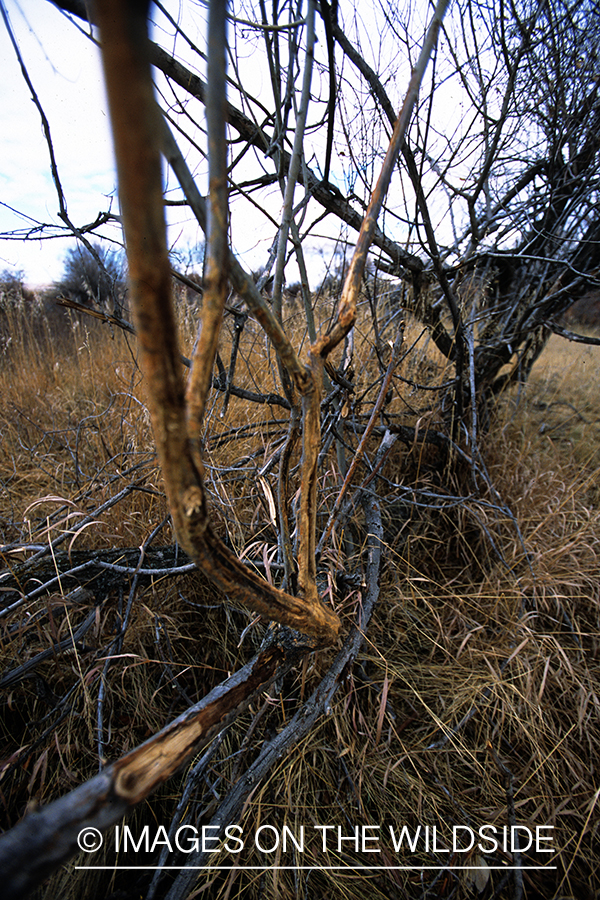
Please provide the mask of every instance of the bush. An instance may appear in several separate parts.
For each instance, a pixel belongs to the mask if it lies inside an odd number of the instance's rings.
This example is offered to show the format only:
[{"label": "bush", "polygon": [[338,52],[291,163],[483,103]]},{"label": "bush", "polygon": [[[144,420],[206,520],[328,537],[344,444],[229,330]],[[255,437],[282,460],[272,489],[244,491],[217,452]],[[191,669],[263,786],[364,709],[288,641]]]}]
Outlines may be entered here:
[{"label": "bush", "polygon": [[4,310],[20,306],[24,300],[32,300],[34,296],[24,285],[24,272],[21,270],[15,270],[5,269],[0,274],[0,308]]},{"label": "bush", "polygon": [[118,315],[122,314],[126,293],[126,268],[122,251],[109,249],[98,242],[90,245],[92,249],[81,243],[77,244],[68,251],[65,257],[62,279],[54,284],[53,293],[62,295],[84,305],[97,305],[101,307],[108,307]]}]

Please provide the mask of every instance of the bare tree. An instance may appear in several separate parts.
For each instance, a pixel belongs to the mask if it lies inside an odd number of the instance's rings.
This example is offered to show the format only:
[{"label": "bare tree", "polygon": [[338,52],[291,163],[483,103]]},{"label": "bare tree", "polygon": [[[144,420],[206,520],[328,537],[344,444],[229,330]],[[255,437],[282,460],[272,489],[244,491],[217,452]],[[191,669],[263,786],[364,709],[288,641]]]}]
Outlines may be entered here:
[{"label": "bare tree", "polygon": [[[456,4],[441,31],[447,2],[439,0],[425,29],[390,3],[379,10],[381,43],[404,76],[389,84],[362,43],[366,36],[354,19],[344,23],[335,3],[235,5],[227,42],[225,2],[210,2],[206,50],[160,3],[153,14],[169,23],[184,59],[147,38],[147,4],[100,0],[94,14],[79,0],[63,0],[61,8],[99,26],[118,168],[120,202],[134,315],[154,434],[178,543],[224,595],[275,623],[254,659],[167,727],[58,802],[28,816],[0,841],[6,896],[21,897],[74,851],[81,827],[108,828],[208,745],[264,690],[314,650],[334,647],[336,654],[319,686],[221,801],[210,824],[220,828],[238,817],[252,789],[285,750],[303,737],[325,709],[355,658],[379,592],[382,530],[376,486],[394,442],[430,443],[441,450],[443,476],[451,480],[455,461],[470,465],[473,485],[493,492],[479,454],[480,430],[489,424],[489,399],[527,374],[562,312],[598,280],[599,71],[589,5],[549,2],[492,5]],[[281,577],[276,585],[244,565],[215,529],[209,516],[203,446],[210,392],[234,392],[239,344],[233,340],[228,370],[217,353],[225,312],[233,314],[240,333],[250,317],[262,327],[276,364],[276,391],[241,392],[246,401],[276,406],[289,416],[286,439],[260,476],[278,467],[275,491],[269,487]],[[161,155],[178,182],[182,200],[207,235],[201,321],[187,382],[183,378],[172,297],[171,266],[167,249]],[[399,385],[406,311],[425,328],[447,365],[435,383],[437,426],[430,429],[387,409]],[[312,293],[307,249],[325,221],[334,250],[353,246],[339,298],[330,304]],[[363,609],[346,632],[334,603],[324,602],[325,560],[334,557],[365,578]],[[262,274],[256,283],[234,252],[236,202],[255,208],[269,237]],[[378,372],[364,389],[367,409],[349,437],[346,421],[356,390],[352,345],[360,298]],[[290,310],[284,284],[293,258],[299,274],[304,332],[296,342],[285,327]],[[240,47],[243,38],[264,63],[270,94],[253,95]],[[171,899],[186,897],[205,854],[193,855],[168,892]],[[336,459],[336,487],[319,517],[319,478],[327,458]],[[202,196],[182,146],[207,160],[208,198]],[[342,533],[350,509],[364,508],[363,533],[357,541]],[[448,114],[449,100],[461,115]]]},{"label": "bare tree", "polygon": [[56,294],[81,304],[87,305],[91,304],[103,308],[108,307],[122,314],[126,288],[126,275],[122,257],[119,251],[111,250],[99,243],[94,243],[89,250],[85,244],[77,244],[68,250],[64,258],[62,278],[52,286]]}]

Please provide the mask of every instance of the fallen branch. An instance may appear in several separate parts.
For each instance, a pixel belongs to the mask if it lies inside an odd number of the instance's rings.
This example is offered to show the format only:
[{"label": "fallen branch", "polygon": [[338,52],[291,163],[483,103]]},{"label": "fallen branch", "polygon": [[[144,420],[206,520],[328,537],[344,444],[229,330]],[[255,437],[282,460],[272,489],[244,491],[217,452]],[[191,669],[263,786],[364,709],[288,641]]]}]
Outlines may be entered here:
[{"label": "fallen branch", "polygon": [[[96,620],[97,609],[94,608],[76,630],[52,646],[39,653],[23,664],[5,673],[0,680],[0,688],[5,689],[14,685],[26,678],[32,676],[36,667],[43,661],[74,649],[89,630]],[[82,592],[90,596],[89,592]]]},{"label": "fallen branch", "polygon": [[94,828],[103,831],[119,821],[136,805],[148,796],[189,761],[248,706],[252,699],[267,689],[275,679],[290,670],[298,658],[299,650],[275,646],[262,651],[249,663],[150,739],[59,800],[29,814],[13,829],[0,836],[0,870],[2,874],[2,895],[5,900],[18,900],[25,897],[57,867],[78,852],[78,836],[84,828]]}]

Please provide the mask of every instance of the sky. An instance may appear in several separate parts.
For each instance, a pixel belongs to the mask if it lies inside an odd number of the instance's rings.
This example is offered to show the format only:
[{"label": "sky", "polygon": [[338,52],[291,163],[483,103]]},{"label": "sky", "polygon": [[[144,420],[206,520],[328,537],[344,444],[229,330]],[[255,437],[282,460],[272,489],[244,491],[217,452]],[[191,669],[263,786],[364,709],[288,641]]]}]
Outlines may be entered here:
[{"label": "sky", "polygon": [[[3,0],[9,19],[30,78],[48,119],[59,172],[71,220],[77,227],[95,221],[99,213],[109,210],[117,213],[116,182],[103,81],[98,51],[74,22],[46,0]],[[51,175],[49,153],[41,122],[3,22],[0,20],[0,249],[0,270],[22,270],[28,286],[44,286],[61,277],[65,252],[76,243],[58,216],[59,203]],[[251,271],[266,263],[273,235],[249,202],[237,200],[242,209],[232,220],[234,252]],[[186,253],[202,243],[202,234],[188,209],[169,210],[169,243]],[[236,44],[245,85],[257,97],[270,92],[269,83],[246,44],[242,52]],[[305,247],[316,283],[325,274],[330,254],[320,254],[328,239],[327,234],[319,247]],[[196,4],[178,7],[179,15],[196,16],[189,27],[193,36],[199,32],[201,8]],[[270,191],[274,217],[279,215],[281,196],[276,185]],[[39,239],[39,224],[53,224],[56,237]],[[115,224],[103,227],[102,234],[119,242],[121,233]],[[332,167],[330,178],[344,190],[344,176]],[[285,270],[288,282],[300,277],[294,264]],[[330,247],[339,233],[339,222],[334,223]],[[28,236],[26,241],[9,239],[15,233]],[[178,55],[186,49],[179,40]],[[322,235],[329,229],[325,224],[319,231]],[[174,178],[166,173],[170,187]]]},{"label": "sky", "polygon": [[[117,211],[111,138],[107,122],[103,80],[98,57],[89,41],[51,3],[38,0],[5,0],[5,6],[26,67],[49,122],[60,175],[70,217],[77,226],[94,221],[99,212],[110,209]],[[0,135],[0,234],[33,229],[41,221],[65,228],[58,216],[58,197],[51,178],[48,148],[43,134],[40,115],[33,102],[4,24],[0,21]],[[60,277],[63,257],[74,238],[36,239],[33,235],[26,242],[0,239],[0,269],[20,269],[24,271],[26,282],[32,285],[46,284]]]},{"label": "sky", "polygon": [[[31,80],[50,125],[53,146],[70,218],[77,227],[94,221],[100,213],[109,210],[118,213],[115,172],[99,54],[86,35],[73,26],[73,22],[47,0],[4,0],[10,23]],[[59,204],[51,174],[49,153],[41,122],[3,22],[0,20],[0,205],[0,270],[21,270],[29,287],[47,285],[61,276],[65,252],[76,243],[58,216]],[[235,251],[250,269],[265,262],[272,235],[266,245],[260,238],[261,226],[250,206],[236,235]],[[169,244],[181,247],[184,255],[202,242],[202,234],[188,210],[169,210]],[[53,223],[57,237],[39,240],[37,227],[41,223]],[[119,242],[121,232],[115,224],[103,227],[100,233]],[[29,235],[26,241],[8,238],[13,232]],[[323,260],[317,260],[318,268],[325,270]]]},{"label": "sky", "polygon": [[[30,77],[50,125],[55,154],[71,221],[80,227],[95,220],[99,214],[109,210],[117,214],[116,182],[102,73],[97,49],[80,29],[48,0],[3,0],[9,19]],[[65,252],[76,243],[58,216],[59,203],[51,175],[48,147],[43,134],[40,115],[33,102],[4,24],[0,19],[0,237],[0,273],[5,270],[22,270],[27,284],[41,287],[61,277]],[[254,269],[265,262],[273,237],[249,202],[237,200],[243,204],[242,213],[232,219],[234,250],[248,269]],[[169,243],[187,250],[199,245],[203,238],[188,209],[170,210]],[[271,89],[262,82],[261,68],[246,44],[242,52],[236,43],[245,86],[257,97]],[[320,258],[319,251],[339,235],[339,222],[320,225],[321,246],[306,247],[314,282],[325,273],[328,254]],[[388,90],[398,89],[397,104],[406,86],[405,74],[394,66],[394,78],[386,82]],[[330,178],[344,191],[345,173],[333,163]],[[41,240],[37,228],[42,223],[54,225],[55,238]],[[367,178],[373,179],[380,164],[380,147],[373,145],[372,169]],[[178,7],[180,15],[199,16],[202,8],[195,4]],[[119,242],[121,235],[116,224],[103,227],[103,235]],[[275,185],[271,190],[274,215],[277,219],[282,199]],[[289,282],[298,274],[290,266],[285,274]],[[27,241],[8,239],[13,234],[28,235]],[[199,31],[199,19],[191,24],[190,35]],[[177,52],[186,51],[179,40]],[[347,78],[352,76],[350,66],[346,66]],[[401,232],[391,236],[402,241]],[[331,227],[331,241],[325,234]]]}]

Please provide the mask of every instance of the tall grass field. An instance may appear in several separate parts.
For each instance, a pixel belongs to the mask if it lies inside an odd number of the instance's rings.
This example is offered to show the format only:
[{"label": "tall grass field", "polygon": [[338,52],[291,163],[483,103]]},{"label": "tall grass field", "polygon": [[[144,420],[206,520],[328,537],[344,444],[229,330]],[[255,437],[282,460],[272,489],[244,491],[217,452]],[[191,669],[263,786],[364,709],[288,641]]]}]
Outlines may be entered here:
[{"label": "tall grass field", "polygon": [[[455,501],[429,501],[439,487],[434,447],[396,443],[381,475],[386,557],[379,601],[359,659],[314,730],[285,756],[251,795],[237,833],[252,837],[235,857],[236,868],[201,872],[189,898],[339,898],[343,900],[407,898],[598,898],[600,885],[600,349],[553,336],[526,384],[499,399],[480,442],[489,490],[470,491],[468,462],[455,470]],[[33,301],[0,314],[0,534],[3,576],[0,586],[13,605],[0,605],[0,827],[9,829],[29,810],[65,794],[161,728],[250,658],[268,625],[229,604],[198,572],[138,577],[146,553],[176,553],[136,357],[135,339],[112,325],[72,313],[48,321]],[[207,480],[218,530],[242,559],[275,580],[278,573],[269,463],[285,438],[289,413],[276,405],[252,404],[214,390],[204,436]],[[281,730],[327,669],[329,656],[322,650],[265,695],[216,741],[212,764],[185,809],[200,827],[269,737]],[[151,894],[152,871],[114,869],[115,847],[109,842],[94,862],[109,869],[89,870],[85,853],[55,873],[36,895],[42,900],[92,898],[111,900],[168,895],[169,875]],[[386,413],[419,428],[436,427],[435,395],[415,389],[416,382],[443,383],[443,365],[409,323],[404,345],[422,341],[407,359]],[[235,383],[249,391],[277,391],[277,364],[258,328],[245,327]],[[179,773],[126,821],[132,833],[171,823],[180,805],[188,771]],[[331,588],[362,540],[358,521],[349,523],[324,561]],[[332,507],[339,478],[333,451],[320,470],[320,515]],[[372,348],[358,323],[355,352],[357,384],[374,365]],[[109,550],[106,582],[86,584],[85,560]],[[339,615],[348,622],[361,600],[361,578],[346,584]],[[193,341],[193,308],[182,315],[183,353],[189,356]],[[227,365],[233,330],[225,327],[220,354]],[[118,858],[124,864],[150,859],[143,848]],[[42,564],[28,568],[23,564],[51,544]],[[215,854],[214,866],[230,864],[232,857]],[[81,575],[59,576],[81,565]],[[116,577],[119,561],[130,573]]]}]

